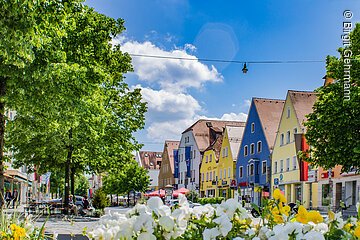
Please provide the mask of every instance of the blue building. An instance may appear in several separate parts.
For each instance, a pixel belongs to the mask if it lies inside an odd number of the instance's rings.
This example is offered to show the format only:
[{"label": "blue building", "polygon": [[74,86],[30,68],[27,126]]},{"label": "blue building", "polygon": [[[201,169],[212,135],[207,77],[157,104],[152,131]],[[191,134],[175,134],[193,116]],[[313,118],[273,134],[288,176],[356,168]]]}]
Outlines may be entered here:
[{"label": "blue building", "polygon": [[270,195],[271,173],[270,169],[271,165],[270,157],[282,111],[284,104],[284,100],[271,99],[253,98],[251,104],[237,160],[236,169],[236,176],[239,189],[239,193],[242,198],[248,202],[259,204],[263,195],[265,197]]}]

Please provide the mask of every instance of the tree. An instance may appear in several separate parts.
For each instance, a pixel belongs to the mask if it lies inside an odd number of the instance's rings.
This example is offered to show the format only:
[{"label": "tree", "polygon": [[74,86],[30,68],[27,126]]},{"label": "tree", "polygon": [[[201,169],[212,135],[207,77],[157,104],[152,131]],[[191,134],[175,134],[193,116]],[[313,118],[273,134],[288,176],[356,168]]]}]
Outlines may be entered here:
[{"label": "tree", "polygon": [[79,174],[74,178],[76,178],[75,183],[75,194],[78,195],[82,196],[87,194],[88,190],[90,187],[88,179],[86,178],[84,174]]},{"label": "tree", "polygon": [[[78,1],[71,0],[66,2],[53,0],[54,1],[42,0],[33,1],[29,0],[15,1],[0,0],[0,32],[1,36],[0,41],[0,132],[0,196],[4,192],[4,162],[8,159],[4,158],[6,117],[5,112],[14,106],[14,100],[21,98],[22,93],[27,91],[28,82],[22,80],[23,71],[35,58],[34,49],[40,49],[50,41],[52,37],[64,35],[64,33],[59,26],[62,26],[68,8],[78,4]],[[1,196],[0,197],[0,207],[3,204]]]},{"label": "tree", "polygon": [[[342,171],[346,172],[352,169],[360,166],[360,63],[360,24],[356,24],[355,28],[350,35],[351,44],[343,48],[339,48],[340,58],[327,56],[327,76],[338,80],[334,83],[317,89],[318,97],[313,109],[313,113],[308,115],[308,120],[305,124],[307,128],[306,138],[308,142],[312,147],[309,156],[307,160],[315,165],[320,166],[326,169],[331,168],[337,165],[342,165]],[[347,82],[348,68],[347,59],[351,60],[350,77],[349,82]],[[347,98],[347,87],[350,91],[350,99]]]},{"label": "tree", "polygon": [[147,190],[150,183],[150,178],[147,170],[138,165],[138,164],[135,160],[131,160],[130,162],[123,166],[123,168],[117,171],[115,170],[108,172],[108,175],[104,177],[103,187],[105,192],[109,194],[128,194],[128,207],[130,202],[129,197],[131,191],[144,192]]},{"label": "tree", "polygon": [[41,85],[29,85],[28,90],[18,100],[26,103],[16,105],[17,115],[11,126],[9,141],[12,145],[17,164],[35,165],[38,171],[47,171],[51,169],[63,167],[65,175],[65,206],[68,202],[70,180],[76,173],[85,171],[97,173],[114,168],[118,168],[125,162],[132,158],[131,152],[140,148],[132,134],[144,126],[144,114],[147,105],[141,101],[140,89],[130,90],[124,80],[123,74],[132,70],[130,55],[121,53],[120,46],[114,46],[110,44],[111,39],[122,32],[124,28],[122,19],[116,20],[98,13],[88,6],[78,5],[68,11],[67,17],[63,27],[66,35],[52,39],[50,43],[35,52],[36,57],[29,68],[25,69],[22,78],[26,78],[28,82],[41,82]]}]

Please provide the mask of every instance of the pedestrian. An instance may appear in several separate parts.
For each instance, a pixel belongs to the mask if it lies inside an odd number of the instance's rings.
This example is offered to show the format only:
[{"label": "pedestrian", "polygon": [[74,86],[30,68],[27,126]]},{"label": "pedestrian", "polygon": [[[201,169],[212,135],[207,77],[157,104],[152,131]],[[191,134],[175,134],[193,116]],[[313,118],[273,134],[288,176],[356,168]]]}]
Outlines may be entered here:
[{"label": "pedestrian", "polygon": [[73,195],[69,195],[69,209],[76,215],[78,215],[78,210],[76,205],[74,204]]},{"label": "pedestrian", "polygon": [[12,195],[13,205],[14,210],[16,206],[17,205],[18,197],[18,192],[16,188],[15,188]]},{"label": "pedestrian", "polygon": [[6,207],[9,208],[11,200],[12,200],[12,196],[10,190],[8,190],[10,189],[6,190],[5,197],[5,201],[7,202]]}]

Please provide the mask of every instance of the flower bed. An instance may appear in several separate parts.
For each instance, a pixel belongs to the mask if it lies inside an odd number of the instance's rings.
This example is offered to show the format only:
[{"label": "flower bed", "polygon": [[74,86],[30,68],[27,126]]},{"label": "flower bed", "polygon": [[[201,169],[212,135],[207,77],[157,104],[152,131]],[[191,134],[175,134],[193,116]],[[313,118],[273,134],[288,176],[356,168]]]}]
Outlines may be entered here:
[{"label": "flower bed", "polygon": [[294,239],[310,239],[314,240],[321,239],[360,239],[360,218],[351,218],[345,221],[341,218],[341,213],[334,213],[330,211],[324,219],[318,211],[308,211],[302,206],[298,206],[298,214],[292,214],[290,207],[285,204],[286,200],[279,190],[274,190],[274,200],[264,200],[265,204],[261,210],[261,218],[253,219],[243,207],[235,199],[229,199],[220,204],[212,205],[208,204],[201,206],[190,208],[187,200],[183,195],[179,196],[179,206],[173,209],[163,204],[162,200],[157,197],[153,197],[148,200],[147,205],[137,205],[125,214],[113,213],[102,217],[97,228],[87,234],[92,239],[196,239],[252,239],[256,240],[265,239],[273,240]]},{"label": "flower bed", "polygon": [[27,216],[26,218],[22,218],[19,214],[12,214],[0,213],[0,239],[13,240],[20,240],[35,239],[40,240],[47,239],[44,234],[44,226],[40,228],[35,227],[31,216]]}]

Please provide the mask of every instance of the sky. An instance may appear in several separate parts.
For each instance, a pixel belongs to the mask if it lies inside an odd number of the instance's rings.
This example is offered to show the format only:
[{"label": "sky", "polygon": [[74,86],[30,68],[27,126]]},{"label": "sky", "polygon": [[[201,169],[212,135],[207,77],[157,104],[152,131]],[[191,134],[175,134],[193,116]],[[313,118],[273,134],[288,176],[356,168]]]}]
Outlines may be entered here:
[{"label": "sky", "polygon": [[[85,2],[97,11],[111,17],[124,19],[126,30],[114,39],[113,43],[120,44],[123,51],[134,54],[156,55],[170,57],[195,59],[191,61],[176,59],[163,59],[139,57],[132,57],[134,72],[126,74],[126,81],[131,89],[141,88],[144,101],[148,103],[145,128],[135,134],[136,140],[144,145],[142,150],[162,152],[165,140],[180,140],[183,131],[200,118],[246,121],[247,115],[252,97],[284,99],[288,89],[311,91],[323,84],[323,77],[326,73],[325,60],[327,55],[338,56],[337,49],[342,45],[343,21],[360,22],[360,0],[279,0],[275,1],[267,0],[242,1],[236,0],[221,1],[209,0],[205,1],[187,0],[89,0]],[[247,62],[248,73],[242,74],[243,64],[206,61],[201,59],[220,59]],[[252,62],[275,61],[290,61],[293,60],[306,61],[310,60],[323,62],[301,63],[262,64]],[[350,10],[353,14],[352,19],[346,20],[343,15],[344,10]]]}]

